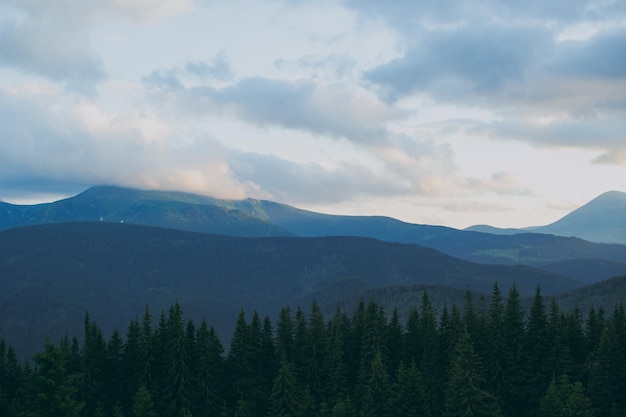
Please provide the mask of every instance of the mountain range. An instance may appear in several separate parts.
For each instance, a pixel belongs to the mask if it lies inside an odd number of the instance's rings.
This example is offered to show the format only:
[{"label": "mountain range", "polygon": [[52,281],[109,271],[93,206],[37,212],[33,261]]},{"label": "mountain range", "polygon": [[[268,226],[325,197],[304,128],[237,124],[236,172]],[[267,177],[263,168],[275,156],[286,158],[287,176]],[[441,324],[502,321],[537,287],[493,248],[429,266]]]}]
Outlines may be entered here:
[{"label": "mountain range", "polygon": [[86,311],[108,331],[142,312],[146,304],[159,311],[178,299],[193,315],[207,317],[224,337],[231,333],[235,318],[240,309],[274,315],[285,305],[306,307],[313,299],[325,306],[331,306],[346,298],[358,297],[366,291],[388,287],[403,287],[421,284],[436,285],[487,293],[497,280],[505,292],[514,282],[522,295],[530,296],[539,285],[547,295],[579,288],[582,284],[557,274],[519,265],[487,265],[468,262],[419,245],[394,243],[365,238],[343,236],[308,238],[264,237],[246,238],[106,222],[73,222],[14,228],[0,233],[0,336],[22,351],[28,346],[41,346],[44,335],[81,334],[82,317]]},{"label": "mountain range", "polygon": [[[585,283],[589,283],[619,275],[626,275],[626,246],[622,245],[590,242],[576,237],[567,237],[524,231],[509,234],[480,232],[439,226],[406,223],[392,218],[379,216],[342,216],[317,213],[270,201],[250,199],[240,200],[225,200],[185,193],[141,190],[108,186],[96,186],[74,197],[50,203],[35,205],[14,205],[3,203],[0,207],[0,230],[19,226],[63,222],[90,221],[121,222],[199,232],[249,237],[274,236],[287,237],[358,236],[400,243],[412,243],[436,249],[455,257],[474,262],[490,264],[523,264],[551,271]],[[592,228],[601,223],[615,225],[613,235],[626,238],[626,209],[622,210],[622,202],[626,201],[626,193],[610,192],[604,194],[554,224],[576,224],[579,230]]]},{"label": "mountain range", "polygon": [[[442,303],[455,301],[466,289],[487,294],[496,280],[504,291],[514,282],[523,296],[531,296],[539,285],[544,293],[561,297],[558,302],[571,305],[567,294],[600,303],[620,300],[603,290],[607,278],[626,275],[626,245],[589,242],[579,238],[536,233],[497,234],[402,222],[385,216],[338,216],[310,212],[275,202],[259,200],[224,200],[184,193],[140,190],[106,186],[91,188],[76,196],[48,204],[24,205],[0,204],[0,336],[29,356],[47,334],[59,338],[64,332],[81,334],[82,317],[87,310],[107,332],[140,314],[146,304],[159,311],[179,299],[192,317],[206,317],[224,338],[231,333],[238,310],[243,309],[273,316],[285,305],[306,307],[315,299],[327,310],[354,305],[357,299],[382,297],[389,305],[416,302],[425,287],[437,292]],[[619,205],[620,193],[609,193],[572,213],[573,219],[591,218],[591,212],[606,217],[609,204]],[[613,210],[617,230],[626,211]],[[579,295],[594,293],[595,299]],[[614,282],[610,288],[622,288]]]},{"label": "mountain range", "polygon": [[626,193],[615,191],[609,191],[601,195],[555,222],[548,225],[531,227],[520,229],[503,229],[485,225],[478,225],[470,227],[464,230],[498,234],[541,233],[576,237],[593,242],[626,244]]}]

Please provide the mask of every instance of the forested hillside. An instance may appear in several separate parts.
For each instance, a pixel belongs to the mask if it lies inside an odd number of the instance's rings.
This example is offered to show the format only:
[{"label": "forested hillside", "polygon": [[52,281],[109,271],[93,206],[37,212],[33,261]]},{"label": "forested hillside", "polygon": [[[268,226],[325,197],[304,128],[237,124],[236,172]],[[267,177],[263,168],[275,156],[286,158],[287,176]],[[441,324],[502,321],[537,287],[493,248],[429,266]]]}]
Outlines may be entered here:
[{"label": "forested hillside", "polygon": [[[522,264],[551,271],[585,283],[595,282],[626,273],[626,245],[591,243],[578,238],[564,237],[535,233],[523,233],[515,236],[495,235],[432,225],[406,223],[389,217],[336,215],[317,213],[270,201],[250,199],[240,200],[226,200],[186,193],[137,189],[109,186],[95,186],[75,196],[50,203],[34,205],[13,205],[0,202],[0,229],[54,223],[95,221],[145,225],[206,233],[251,237],[280,236],[318,237],[329,236],[354,236],[372,238],[390,242],[417,244],[435,249],[455,257],[473,262],[489,264]],[[601,218],[605,231],[614,228],[613,233],[619,235],[625,223],[623,206],[616,200],[603,205],[608,212],[594,210],[586,228],[594,229],[597,217]],[[577,268],[571,268],[571,262],[576,262]],[[579,236],[574,233],[566,236]]]},{"label": "forested hillside", "polygon": [[623,360],[626,347],[626,314],[621,306],[608,313],[594,308],[584,317],[576,310],[561,312],[556,303],[547,304],[538,288],[529,311],[523,312],[516,287],[511,287],[506,297],[495,284],[487,306],[479,307],[468,291],[463,306],[451,305],[437,312],[425,291],[420,305],[413,308],[405,324],[394,311],[388,312],[374,302],[360,303],[353,316],[339,311],[326,317],[315,303],[307,313],[284,306],[277,320],[239,313],[228,351],[209,323],[186,319],[178,302],[155,318],[148,308],[124,329],[106,338],[98,324],[86,315],[82,343],[74,336],[48,341],[32,359],[32,365],[21,365],[10,346],[0,343],[0,415],[8,417],[27,415],[66,416],[370,416],[473,416],[550,417],[566,416],[605,417],[623,415],[626,411],[626,367]]},{"label": "forested hillside", "polygon": [[515,282],[523,295],[531,295],[538,284],[550,295],[576,288],[581,285],[558,275],[522,266],[482,265],[459,260],[428,248],[353,237],[299,238],[246,238],[187,232],[169,229],[106,222],[51,224],[0,231],[0,327],[0,337],[7,338],[19,351],[30,355],[34,346],[39,346],[47,335],[57,338],[65,332],[78,333],[83,313],[88,310],[106,331],[123,326],[125,318],[138,314],[147,303],[157,309],[166,308],[177,298],[193,318],[208,317],[222,338],[232,333],[232,318],[242,307],[249,313],[255,309],[274,318],[284,304],[307,308],[313,299],[325,306],[347,297],[353,297],[368,289],[399,285],[434,284],[486,292],[496,280],[506,289]]}]

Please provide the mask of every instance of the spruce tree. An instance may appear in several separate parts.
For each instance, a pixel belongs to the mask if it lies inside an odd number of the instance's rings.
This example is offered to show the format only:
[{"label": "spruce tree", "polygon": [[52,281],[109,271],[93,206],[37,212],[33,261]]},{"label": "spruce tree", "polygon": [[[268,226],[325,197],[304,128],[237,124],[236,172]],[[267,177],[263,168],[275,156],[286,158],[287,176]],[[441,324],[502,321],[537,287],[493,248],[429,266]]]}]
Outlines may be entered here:
[{"label": "spruce tree", "polygon": [[399,314],[396,307],[395,309],[394,307],[391,318],[387,326],[386,325],[385,345],[387,349],[389,361],[389,366],[388,371],[389,375],[394,375],[403,359],[404,348],[403,343],[403,334],[404,332],[400,320]]},{"label": "spruce tree", "polygon": [[398,367],[396,381],[393,386],[390,398],[390,415],[400,417],[430,417],[430,411],[426,406],[424,382],[421,374],[417,368],[416,364],[412,363],[407,369],[402,362]]},{"label": "spruce tree", "polygon": [[[56,416],[75,417],[79,416],[85,404],[76,400],[77,389],[74,376],[67,372],[68,355],[48,340],[44,347],[44,351],[35,355],[33,359],[35,365],[29,386],[32,400],[28,405],[29,415],[40,416]],[[94,412],[97,407],[94,403]]]},{"label": "spruce tree", "polygon": [[424,378],[426,390],[425,394],[426,398],[427,406],[433,415],[438,415],[442,408],[445,385],[445,373],[441,365],[442,353],[439,346],[439,335],[436,323],[435,312],[431,303],[428,293],[424,292],[422,296],[422,301],[419,325],[419,330],[421,345],[421,366],[420,370]]},{"label": "spruce tree", "polygon": [[383,359],[381,352],[376,352],[370,362],[369,378],[365,383],[364,394],[361,400],[361,409],[359,415],[366,417],[388,417],[390,413],[389,403],[390,393],[390,385],[387,371],[387,367]]},{"label": "spruce tree", "polygon": [[503,345],[502,366],[506,371],[503,375],[503,383],[500,400],[502,405],[504,415],[514,417],[520,417],[524,415],[525,406],[524,391],[524,371],[522,365],[523,346],[525,338],[524,314],[521,306],[519,292],[514,284],[509,289],[505,305],[503,327],[503,333],[504,341]]},{"label": "spruce tree", "polygon": [[279,358],[284,355],[288,361],[293,360],[294,350],[294,327],[293,320],[291,316],[291,311],[289,307],[283,307],[279,314],[276,326],[276,352]]},{"label": "spruce tree", "polygon": [[166,326],[167,337],[166,344],[165,360],[167,372],[167,384],[162,392],[165,397],[166,405],[165,411],[167,416],[177,416],[189,412],[191,408],[191,404],[193,396],[193,382],[191,378],[191,372],[190,365],[191,353],[183,319],[183,314],[179,303],[177,302],[170,308]]},{"label": "spruce tree", "polygon": [[133,417],[157,417],[152,399],[151,393],[147,388],[145,384],[142,384],[137,390],[133,397],[133,402],[131,411]]},{"label": "spruce tree", "polygon": [[223,361],[222,354],[224,350],[212,327],[209,329],[205,320],[202,321],[196,333],[195,354],[195,358],[196,364],[193,370],[196,387],[192,410],[194,415],[217,415],[223,402],[221,388],[223,374]]},{"label": "spruce tree", "polygon": [[403,363],[413,363],[421,364],[422,352],[422,347],[420,329],[420,319],[418,311],[415,307],[410,309],[406,323],[403,346],[404,346]]},{"label": "spruce tree", "polygon": [[444,417],[472,417],[476,416],[487,417],[500,417],[500,410],[494,397],[484,389],[485,380],[483,374],[483,367],[479,357],[475,352],[468,333],[466,331],[461,334],[456,347],[446,391],[444,407]]},{"label": "spruce tree", "polygon": [[311,312],[308,325],[306,349],[306,355],[308,358],[306,382],[313,398],[316,403],[321,403],[324,396],[326,394],[325,385],[327,381],[324,364],[327,359],[328,351],[328,340],[325,322],[318,304],[314,301],[311,307]]},{"label": "spruce tree", "polygon": [[295,372],[291,363],[287,361],[283,354],[277,374],[273,382],[271,394],[269,398],[270,405],[268,415],[270,417],[296,417],[303,416],[303,412],[302,408],[303,402],[303,394],[302,389],[299,385],[295,375]]},{"label": "spruce tree", "polygon": [[345,326],[349,324],[345,313],[340,313],[338,309],[333,318],[328,325],[327,332],[329,341],[328,352],[323,366],[325,375],[327,375],[325,400],[329,404],[334,404],[336,400],[348,394],[347,377],[347,368],[345,347],[346,341]]},{"label": "spruce tree", "polygon": [[551,381],[553,368],[551,366],[551,336],[549,332],[548,323],[544,301],[540,288],[537,288],[529,314],[527,325],[526,339],[523,348],[523,359],[525,376],[523,389],[526,396],[526,403],[524,409],[528,416],[535,416],[539,408],[539,402],[545,392]]}]

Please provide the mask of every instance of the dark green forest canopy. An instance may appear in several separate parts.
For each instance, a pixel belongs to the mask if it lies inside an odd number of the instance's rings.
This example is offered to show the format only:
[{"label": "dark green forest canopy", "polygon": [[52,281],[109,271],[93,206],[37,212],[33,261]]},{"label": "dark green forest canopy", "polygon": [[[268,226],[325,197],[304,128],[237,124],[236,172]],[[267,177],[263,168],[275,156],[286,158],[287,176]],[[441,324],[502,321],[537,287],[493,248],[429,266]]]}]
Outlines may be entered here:
[{"label": "dark green forest canopy", "polygon": [[422,293],[420,306],[413,308],[404,322],[395,309],[390,312],[374,301],[360,302],[352,315],[339,310],[326,317],[315,302],[308,312],[284,307],[274,323],[267,317],[239,313],[228,351],[209,324],[186,319],[179,302],[154,317],[147,306],[142,317],[131,321],[123,334],[116,330],[107,340],[97,323],[85,315],[83,336],[47,342],[30,362],[22,364],[11,347],[0,341],[0,416],[8,416],[338,416],[551,416],[587,416],[606,417],[626,414],[626,355],[626,316],[621,305],[609,313],[592,307],[584,317],[577,308],[563,312],[555,301],[546,300],[538,288],[530,307],[525,312],[515,285],[504,295],[496,284],[488,300],[477,301],[471,292],[466,293],[463,304],[447,306],[437,312],[427,291]]}]

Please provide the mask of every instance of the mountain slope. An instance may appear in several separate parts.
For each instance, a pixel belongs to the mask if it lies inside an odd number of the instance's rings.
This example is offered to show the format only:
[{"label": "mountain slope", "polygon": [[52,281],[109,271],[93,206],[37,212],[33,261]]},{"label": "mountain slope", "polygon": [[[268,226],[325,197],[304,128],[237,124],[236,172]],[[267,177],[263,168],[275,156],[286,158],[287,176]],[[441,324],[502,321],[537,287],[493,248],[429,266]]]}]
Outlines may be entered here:
[{"label": "mountain slope", "polygon": [[206,317],[224,337],[230,334],[238,311],[256,309],[262,314],[274,315],[284,305],[305,306],[314,299],[325,305],[370,289],[398,285],[434,284],[486,292],[497,279],[506,290],[514,281],[523,294],[531,294],[538,284],[548,293],[559,293],[581,285],[558,275],[520,266],[489,266],[462,261],[425,247],[351,237],[303,238],[247,238],[213,235],[115,223],[83,222],[25,227],[0,231],[0,336],[24,352],[30,346],[40,346],[46,334],[57,338],[65,332],[79,334],[85,310],[108,331],[140,313],[146,303],[157,309],[165,308],[178,299],[195,318]]},{"label": "mountain slope", "polygon": [[92,188],[74,197],[52,203],[32,206],[14,206],[5,204],[0,207],[0,229],[24,225],[79,221],[98,221],[121,222],[235,236],[361,236],[393,242],[412,243],[433,248],[462,259],[486,264],[522,264],[551,269],[550,264],[576,260],[586,263],[578,270],[563,268],[570,278],[581,279],[579,271],[586,271],[582,281],[594,282],[611,277],[605,268],[597,269],[593,266],[606,261],[614,263],[610,273],[626,274],[626,245],[595,244],[578,239],[531,233],[497,236],[492,234],[458,230],[446,227],[407,223],[391,218],[379,216],[344,216],[316,213],[269,201],[249,199],[243,200],[222,200],[187,193],[139,190],[109,186]]},{"label": "mountain slope", "polygon": [[78,221],[92,221],[123,222],[192,231],[240,236],[288,236],[292,234],[277,226],[239,211],[227,200],[221,200],[187,193],[138,190],[111,186],[100,186],[91,188],[76,196],[51,203],[28,206],[3,203],[0,207],[0,230],[19,226]]},{"label": "mountain slope", "polygon": [[477,225],[464,229],[468,231],[508,235],[524,233],[541,233],[552,234],[560,236],[577,237],[592,242],[626,244],[626,193],[615,191],[609,191],[599,196],[555,222],[548,225],[531,227],[520,229],[503,229],[485,225]]},{"label": "mountain slope", "polygon": [[564,236],[576,236],[593,242],[614,243],[626,244],[626,193],[615,191],[611,191],[603,194],[557,221],[549,225],[536,228],[533,231]]},{"label": "mountain slope", "polygon": [[[522,264],[554,271],[564,262],[577,261],[580,268],[576,269],[563,267],[560,272],[571,278],[585,282],[595,282],[622,274],[626,274],[626,246],[622,245],[592,243],[578,238],[564,237],[538,233],[523,232],[513,235],[499,235],[459,230],[446,227],[406,223],[392,218],[377,216],[350,216],[330,215],[311,212],[269,201],[247,200],[233,203],[240,210],[263,219],[301,236],[357,236],[374,238],[392,242],[411,243],[433,248],[458,258],[474,262],[490,264]],[[611,268],[594,268],[598,265],[605,265],[611,263]]]}]

